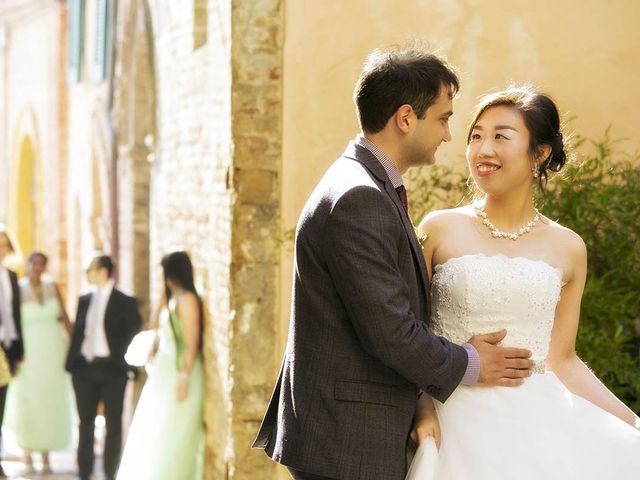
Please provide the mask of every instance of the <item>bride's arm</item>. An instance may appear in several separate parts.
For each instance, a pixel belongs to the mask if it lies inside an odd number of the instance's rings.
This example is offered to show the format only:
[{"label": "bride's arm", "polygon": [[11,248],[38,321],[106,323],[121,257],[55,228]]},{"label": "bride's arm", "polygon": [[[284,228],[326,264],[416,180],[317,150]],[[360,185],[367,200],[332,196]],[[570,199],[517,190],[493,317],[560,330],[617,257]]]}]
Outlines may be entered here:
[{"label": "bride's arm", "polygon": [[428,436],[433,437],[438,448],[440,447],[441,437],[440,427],[432,398],[424,392],[420,397],[417,402],[412,429],[410,435],[411,441],[417,446]]},{"label": "bride's arm", "polygon": [[576,353],[575,346],[578,327],[581,300],[586,280],[587,268],[587,254],[585,245],[579,237],[575,236],[570,241],[570,255],[573,271],[562,291],[561,299],[557,307],[551,339],[550,351],[546,362],[549,369],[554,372],[567,388],[573,393],[586,399],[635,427],[638,418],[633,411],[626,406],[602,383],[580,359]]},{"label": "bride's arm", "polygon": [[182,365],[182,369],[179,373],[178,388],[177,397],[180,402],[188,396],[188,386],[191,370],[198,354],[199,350],[200,337],[202,333],[200,330],[200,308],[199,301],[195,294],[186,291],[182,296],[180,301],[177,306],[177,310],[178,316],[183,323],[186,345]]}]

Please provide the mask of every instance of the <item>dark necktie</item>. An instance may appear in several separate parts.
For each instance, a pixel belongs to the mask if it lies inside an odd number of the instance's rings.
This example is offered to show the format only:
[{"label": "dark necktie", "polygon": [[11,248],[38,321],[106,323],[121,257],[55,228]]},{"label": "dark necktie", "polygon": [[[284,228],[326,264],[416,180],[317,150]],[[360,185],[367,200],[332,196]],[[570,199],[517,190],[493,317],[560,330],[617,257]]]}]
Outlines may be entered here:
[{"label": "dark necktie", "polygon": [[395,188],[395,189],[401,201],[401,202],[406,214],[408,215],[408,202],[406,190],[404,186],[405,185],[401,185]]}]

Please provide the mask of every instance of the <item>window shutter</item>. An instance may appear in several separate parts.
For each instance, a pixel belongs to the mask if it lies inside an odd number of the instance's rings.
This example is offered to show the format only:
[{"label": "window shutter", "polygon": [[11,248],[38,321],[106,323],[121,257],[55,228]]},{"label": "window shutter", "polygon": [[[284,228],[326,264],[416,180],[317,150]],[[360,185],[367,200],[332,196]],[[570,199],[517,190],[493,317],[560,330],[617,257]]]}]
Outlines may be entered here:
[{"label": "window shutter", "polygon": [[67,0],[68,10],[68,63],[67,80],[69,84],[74,84],[80,82],[82,75],[82,68],[84,44],[84,0]]},{"label": "window shutter", "polygon": [[100,82],[106,79],[108,53],[107,49],[109,44],[109,33],[110,27],[109,23],[110,7],[108,0],[96,0],[96,29],[95,50],[93,70],[93,78],[95,82]]}]

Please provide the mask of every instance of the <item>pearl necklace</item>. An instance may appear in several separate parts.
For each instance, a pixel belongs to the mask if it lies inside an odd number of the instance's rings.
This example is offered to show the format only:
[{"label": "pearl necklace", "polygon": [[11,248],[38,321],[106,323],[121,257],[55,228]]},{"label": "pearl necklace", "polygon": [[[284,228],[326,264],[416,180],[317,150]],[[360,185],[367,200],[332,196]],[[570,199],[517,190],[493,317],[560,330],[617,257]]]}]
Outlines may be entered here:
[{"label": "pearl necklace", "polygon": [[482,219],[482,223],[491,231],[493,238],[507,238],[513,241],[517,240],[521,236],[530,232],[532,227],[540,220],[540,214],[537,208],[534,207],[535,215],[525,225],[515,232],[511,233],[502,231],[495,227],[488,217],[483,207],[479,206],[475,206],[474,208],[477,215]]}]

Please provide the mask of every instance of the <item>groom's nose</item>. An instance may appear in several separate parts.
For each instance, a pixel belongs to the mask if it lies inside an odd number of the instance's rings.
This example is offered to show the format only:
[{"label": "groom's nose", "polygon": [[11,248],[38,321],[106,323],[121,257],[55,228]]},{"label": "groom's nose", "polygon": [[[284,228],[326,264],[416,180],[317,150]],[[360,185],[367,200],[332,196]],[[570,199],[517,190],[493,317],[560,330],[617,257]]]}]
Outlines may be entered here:
[{"label": "groom's nose", "polygon": [[443,142],[447,142],[451,141],[452,138],[449,125],[447,122],[446,126],[445,131],[443,138]]}]

